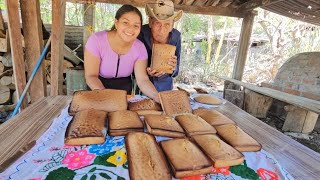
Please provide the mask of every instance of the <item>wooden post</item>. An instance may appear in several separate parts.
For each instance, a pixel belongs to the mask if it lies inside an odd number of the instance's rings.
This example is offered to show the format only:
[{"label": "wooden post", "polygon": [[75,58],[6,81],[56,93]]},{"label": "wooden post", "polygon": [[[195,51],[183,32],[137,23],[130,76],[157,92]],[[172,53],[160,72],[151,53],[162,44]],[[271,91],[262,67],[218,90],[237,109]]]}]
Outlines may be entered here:
[{"label": "wooden post", "polygon": [[246,60],[248,51],[250,44],[250,38],[251,36],[254,19],[255,14],[253,12],[248,14],[244,17],[242,24],[241,32],[239,42],[238,51],[234,65],[232,78],[235,79],[240,80],[241,82],[243,74]]},{"label": "wooden post", "polygon": [[[6,2],[8,13],[8,26],[10,38],[11,51],[12,55],[13,63],[13,68],[15,75],[15,82],[17,94],[18,97],[20,97],[26,85],[25,66],[25,64],[23,54],[22,44],[21,37],[21,33],[19,17],[19,11],[18,0],[6,0]],[[20,110],[21,110],[27,107],[27,98],[24,98],[23,102],[21,103]]]},{"label": "wooden post", "polygon": [[1,10],[2,11],[0,7],[0,31],[1,30],[5,30],[4,21],[2,14]]},{"label": "wooden post", "polygon": [[62,71],[63,61],[64,36],[65,28],[65,12],[66,4],[65,0],[52,0],[52,30],[51,51],[51,96],[61,95],[62,93],[63,77],[63,69]]},{"label": "wooden post", "polygon": [[94,26],[95,12],[95,4],[91,3],[93,4],[89,3],[91,4],[84,4],[84,21],[83,38],[83,47],[84,47],[88,39],[94,30]]},{"label": "wooden post", "polygon": [[255,92],[248,89],[245,89],[244,98],[244,110],[255,117],[260,118],[266,118],[267,113],[271,105],[272,105],[273,99],[272,97],[269,97]]},{"label": "wooden post", "polygon": [[[43,47],[42,22],[40,15],[40,7],[39,0],[20,0],[21,12],[23,27],[25,46],[25,56],[27,67],[28,72],[28,76],[30,77],[35,66],[41,54]],[[40,99],[46,96],[46,83],[44,71],[44,63],[42,63],[39,68],[30,86],[30,90],[29,90],[31,98],[31,103],[35,102]]]},{"label": "wooden post", "polygon": [[288,113],[284,124],[282,128],[283,131],[289,131],[294,132],[305,133],[307,134],[312,132],[316,124],[318,118],[318,114],[315,113],[292,105],[288,105],[284,107],[285,109]]}]

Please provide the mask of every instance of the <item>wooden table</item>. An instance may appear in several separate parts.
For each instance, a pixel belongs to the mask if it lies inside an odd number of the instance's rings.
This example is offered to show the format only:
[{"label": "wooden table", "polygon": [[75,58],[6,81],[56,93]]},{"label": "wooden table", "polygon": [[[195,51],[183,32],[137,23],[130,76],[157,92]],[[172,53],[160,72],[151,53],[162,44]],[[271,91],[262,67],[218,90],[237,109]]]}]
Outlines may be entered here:
[{"label": "wooden table", "polygon": [[[240,109],[232,104],[228,102],[216,109],[221,112],[236,122],[242,129],[253,137],[262,144],[264,150],[272,154],[279,162],[281,166],[285,168],[295,179],[320,179],[320,154],[319,154],[297,142],[273,128]],[[41,135],[50,125],[55,117],[59,115],[60,111],[70,102],[71,97],[63,96],[58,96],[54,97],[47,97],[40,101],[32,105],[12,119],[0,125],[0,140],[1,144],[0,149],[0,165],[22,148],[34,140],[37,140]]]}]

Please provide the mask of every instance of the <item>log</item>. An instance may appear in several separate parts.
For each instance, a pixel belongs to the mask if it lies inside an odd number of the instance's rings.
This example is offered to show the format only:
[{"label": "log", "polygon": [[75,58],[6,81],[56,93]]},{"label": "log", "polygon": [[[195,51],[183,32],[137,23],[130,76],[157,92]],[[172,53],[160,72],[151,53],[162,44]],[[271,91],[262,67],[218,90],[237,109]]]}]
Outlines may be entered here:
[{"label": "log", "polygon": [[309,111],[306,110],[293,105],[288,105],[283,108],[288,112],[287,114],[285,122],[282,128],[283,131],[288,131],[293,132],[304,133],[308,134],[312,132],[313,131],[317,121],[319,115],[313,112]]},{"label": "log", "polygon": [[[8,31],[6,31],[5,34],[1,33],[2,34],[2,37],[0,37],[0,52],[9,52],[10,50],[10,45],[9,41],[10,43]],[[4,34],[5,37],[3,37]]]},{"label": "log", "polygon": [[[45,60],[45,72],[47,80],[47,81],[50,85],[51,81],[51,71],[50,73],[51,69],[51,61],[49,60]],[[63,62],[63,73],[67,73],[66,72],[68,68],[73,68],[74,66],[71,62],[65,59]]]},{"label": "log", "polygon": [[5,67],[1,61],[0,63],[0,73],[1,75],[4,71]]},{"label": "log", "polygon": [[244,103],[244,91],[235,90],[231,89],[225,89],[224,92],[224,99],[225,99],[242,109],[243,109]]},{"label": "log", "polygon": [[[13,104],[17,104],[18,100],[17,93],[15,90],[12,95],[12,102]],[[27,97],[27,102],[30,103],[31,102],[31,98],[29,93],[28,91],[25,97],[26,99]]]},{"label": "log", "polygon": [[84,72],[84,70],[75,68],[69,68],[68,70],[67,68],[66,77],[67,95],[73,95],[74,92],[80,90],[86,90],[88,89],[87,86],[85,79]]},{"label": "log", "polygon": [[16,105],[17,104],[12,104],[10,105],[0,105],[0,112],[4,112],[13,111]]},{"label": "log", "polygon": [[9,69],[0,74],[0,78],[2,78],[4,76],[13,76],[13,69]]},{"label": "log", "polygon": [[8,102],[10,99],[10,89],[6,86],[1,86],[0,84],[0,104],[4,104]]},{"label": "log", "polygon": [[3,76],[0,80],[0,85],[6,86],[12,84],[12,76]]},{"label": "log", "polygon": [[10,52],[9,52],[7,53],[6,53],[2,56],[0,56],[0,60],[5,67],[10,67],[8,68],[13,67],[12,61],[12,57]]},{"label": "log", "polygon": [[268,110],[272,104],[273,98],[257,93],[248,89],[245,89],[244,102],[244,110],[255,117],[260,118],[266,118]]}]

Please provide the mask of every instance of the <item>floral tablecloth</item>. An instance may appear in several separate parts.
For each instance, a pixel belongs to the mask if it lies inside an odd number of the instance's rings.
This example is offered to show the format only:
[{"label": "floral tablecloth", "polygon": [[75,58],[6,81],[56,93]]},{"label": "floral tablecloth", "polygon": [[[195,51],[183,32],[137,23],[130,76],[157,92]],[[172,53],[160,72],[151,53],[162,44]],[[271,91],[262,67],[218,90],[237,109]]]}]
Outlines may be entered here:
[{"label": "floral tablecloth", "polygon": [[[29,151],[20,158],[0,175],[0,180],[5,179],[10,179],[19,180],[26,179],[30,180],[53,179],[61,180],[76,179],[83,180],[88,179],[92,180],[97,179],[116,179],[118,180],[129,179],[128,166],[124,141],[124,136],[107,136],[105,143],[101,145],[79,146],[64,146],[64,140],[65,130],[72,117],[67,114],[68,106],[62,110],[60,115],[55,119],[50,127],[37,141],[36,145]],[[283,179],[293,179],[288,172],[282,168],[272,155],[263,150],[256,152],[247,152],[243,153],[245,157],[245,161],[242,165],[220,168],[212,168],[212,174],[183,178],[183,180],[202,180],[207,179],[224,180],[247,179],[268,179],[272,180]],[[156,136],[157,142],[167,138]],[[192,102],[192,107],[197,107],[200,105]],[[142,97],[139,97],[132,100],[136,100]]]}]

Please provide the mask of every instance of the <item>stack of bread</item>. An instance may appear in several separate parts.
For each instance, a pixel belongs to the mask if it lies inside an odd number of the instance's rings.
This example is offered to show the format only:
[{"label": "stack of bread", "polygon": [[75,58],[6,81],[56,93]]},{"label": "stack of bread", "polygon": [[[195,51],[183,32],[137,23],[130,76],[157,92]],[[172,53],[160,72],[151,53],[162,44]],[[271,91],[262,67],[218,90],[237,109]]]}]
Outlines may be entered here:
[{"label": "stack of bread", "polygon": [[[241,164],[244,160],[244,155],[240,152],[249,151],[258,151],[262,148],[260,144],[236,125],[236,123],[216,110],[203,108],[192,110],[187,93],[183,91],[164,91],[159,93],[159,97],[161,105],[150,99],[146,99],[141,101],[128,103],[125,91],[117,90],[96,90],[92,91],[82,91],[75,93],[69,108],[69,114],[74,116],[66,131],[65,143],[69,145],[95,144],[104,143],[106,132],[110,135],[115,136],[119,136],[126,135],[125,142],[129,164],[129,174],[131,179],[171,179],[170,168],[174,177],[179,178],[195,175],[211,173],[212,167],[220,167],[231,166]],[[161,141],[159,146],[153,135],[158,136],[164,136],[174,138],[166,141]],[[144,133],[144,123],[149,133]],[[202,103],[207,103],[208,98],[204,98]],[[108,124],[108,129],[107,131],[104,124]],[[139,115],[143,115],[142,120],[140,119]]]}]

